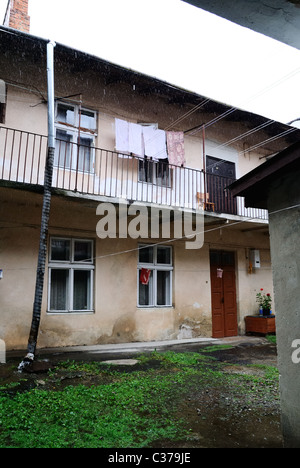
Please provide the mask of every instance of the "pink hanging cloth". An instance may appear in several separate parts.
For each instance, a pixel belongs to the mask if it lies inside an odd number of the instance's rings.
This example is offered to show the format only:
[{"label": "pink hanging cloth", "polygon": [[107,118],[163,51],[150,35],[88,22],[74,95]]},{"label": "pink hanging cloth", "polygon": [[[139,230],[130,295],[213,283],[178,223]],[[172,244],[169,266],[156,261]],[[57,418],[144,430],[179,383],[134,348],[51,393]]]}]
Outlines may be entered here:
[{"label": "pink hanging cloth", "polygon": [[178,166],[184,166],[186,161],[185,160],[184,136],[184,132],[175,132],[170,131],[166,132],[167,140],[167,147],[168,153],[169,163]]}]

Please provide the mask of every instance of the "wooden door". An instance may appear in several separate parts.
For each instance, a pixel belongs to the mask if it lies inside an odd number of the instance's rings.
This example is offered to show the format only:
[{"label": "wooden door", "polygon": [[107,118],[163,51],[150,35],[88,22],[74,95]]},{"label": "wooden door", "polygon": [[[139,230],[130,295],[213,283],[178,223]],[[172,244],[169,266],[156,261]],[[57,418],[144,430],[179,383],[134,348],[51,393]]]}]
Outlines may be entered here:
[{"label": "wooden door", "polygon": [[207,156],[206,159],[206,169],[207,191],[209,194],[209,201],[214,203],[214,208],[216,212],[222,213],[237,214],[237,201],[226,188],[227,187],[236,180],[236,174],[235,163],[218,159],[213,157]]},{"label": "wooden door", "polygon": [[211,283],[212,309],[212,336],[215,338],[219,338],[233,336],[237,336],[237,316],[236,293],[235,260],[233,252],[212,251],[210,255]]}]

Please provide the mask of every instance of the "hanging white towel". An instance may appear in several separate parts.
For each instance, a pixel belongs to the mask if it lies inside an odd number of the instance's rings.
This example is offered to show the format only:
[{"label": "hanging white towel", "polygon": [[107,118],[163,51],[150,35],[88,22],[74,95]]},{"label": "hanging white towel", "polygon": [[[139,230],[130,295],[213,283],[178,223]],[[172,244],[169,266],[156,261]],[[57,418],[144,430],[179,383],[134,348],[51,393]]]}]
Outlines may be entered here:
[{"label": "hanging white towel", "polygon": [[142,126],[138,124],[133,123],[129,123],[129,138],[128,136],[129,144],[129,152],[133,153],[135,155],[142,157],[144,157],[144,148],[143,141]]},{"label": "hanging white towel", "polygon": [[117,151],[124,152],[129,152],[129,123],[126,121],[119,119],[115,119],[115,131],[116,145],[115,147]]},{"label": "hanging white towel", "polygon": [[[144,148],[143,139],[142,126],[138,124],[132,123],[119,119],[115,119],[115,124],[116,150],[121,153],[131,153],[140,157],[144,157]],[[120,157],[129,157],[123,154],[119,154]]]},{"label": "hanging white towel", "polygon": [[167,159],[168,157],[166,145],[166,135],[165,131],[157,129],[152,126],[144,126],[143,131],[145,150],[145,156],[151,157],[155,160],[163,159]]}]

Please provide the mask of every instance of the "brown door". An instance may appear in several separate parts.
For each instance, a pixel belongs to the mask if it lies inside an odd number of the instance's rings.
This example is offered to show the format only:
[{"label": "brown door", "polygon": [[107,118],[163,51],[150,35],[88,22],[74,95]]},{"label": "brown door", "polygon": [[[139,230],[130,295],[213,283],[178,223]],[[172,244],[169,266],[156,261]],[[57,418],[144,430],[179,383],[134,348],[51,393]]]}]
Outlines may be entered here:
[{"label": "brown door", "polygon": [[236,180],[236,176],[235,163],[218,159],[213,157],[208,156],[206,157],[207,185],[207,191],[209,194],[209,202],[214,203],[214,211],[221,213],[237,214],[237,203],[236,198],[233,197],[230,192],[225,190],[227,186],[228,186]]},{"label": "brown door", "polygon": [[237,336],[237,316],[236,293],[235,270],[235,260],[233,252],[212,251],[210,254],[211,280],[212,308],[212,327],[213,331],[212,336],[215,338],[219,338],[233,336]]}]

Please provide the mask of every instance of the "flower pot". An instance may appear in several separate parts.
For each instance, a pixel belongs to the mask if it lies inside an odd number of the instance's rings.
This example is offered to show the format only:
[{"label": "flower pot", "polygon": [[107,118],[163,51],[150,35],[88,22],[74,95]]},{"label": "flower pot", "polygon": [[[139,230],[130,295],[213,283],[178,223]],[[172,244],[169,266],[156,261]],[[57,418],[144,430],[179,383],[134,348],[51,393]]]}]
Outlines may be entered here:
[{"label": "flower pot", "polygon": [[270,315],[270,309],[269,308],[267,309],[263,309],[263,316],[267,316]]}]

